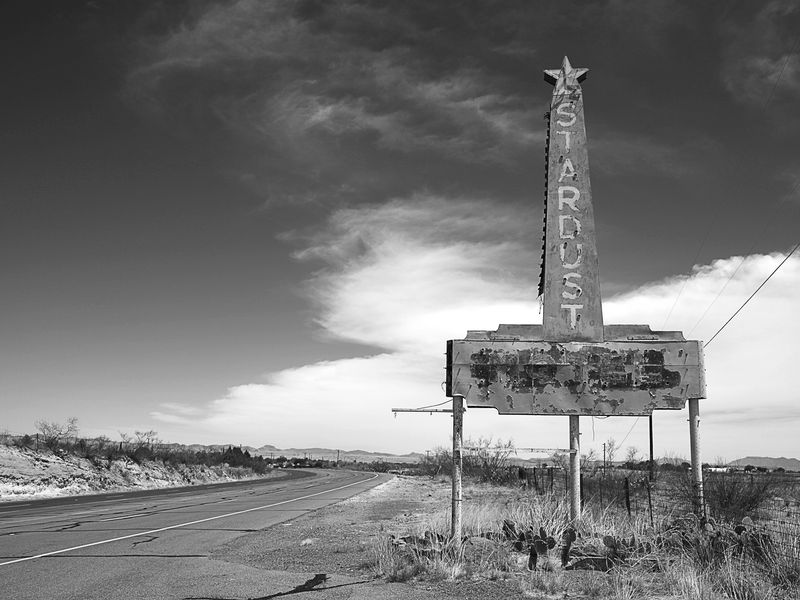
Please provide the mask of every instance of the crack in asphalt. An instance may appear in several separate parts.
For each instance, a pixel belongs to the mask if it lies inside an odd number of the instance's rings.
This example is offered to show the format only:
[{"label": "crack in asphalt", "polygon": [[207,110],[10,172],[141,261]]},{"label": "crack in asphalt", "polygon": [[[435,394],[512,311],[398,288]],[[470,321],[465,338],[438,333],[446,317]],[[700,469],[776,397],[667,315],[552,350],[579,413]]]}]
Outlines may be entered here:
[{"label": "crack in asphalt", "polygon": [[147,537],[143,539],[137,540],[131,543],[131,548],[134,548],[140,544],[149,543],[154,541],[158,539],[158,536],[147,536]]}]

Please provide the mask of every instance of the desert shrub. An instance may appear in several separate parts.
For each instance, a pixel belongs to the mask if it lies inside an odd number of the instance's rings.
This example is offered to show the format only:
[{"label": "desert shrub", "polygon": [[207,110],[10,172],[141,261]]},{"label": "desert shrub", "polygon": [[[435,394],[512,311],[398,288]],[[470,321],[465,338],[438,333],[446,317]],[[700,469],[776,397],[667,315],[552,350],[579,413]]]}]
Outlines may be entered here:
[{"label": "desert shrub", "polygon": [[34,443],[34,438],[28,434],[24,434],[23,436],[14,439],[14,445],[21,448],[29,448],[33,447]]},{"label": "desert shrub", "polygon": [[504,442],[500,440],[494,441],[490,438],[480,438],[474,440],[469,439],[464,442],[464,447],[468,449],[463,453],[463,476],[475,478],[484,483],[501,484],[506,484],[510,482],[518,482],[518,476],[516,471],[510,468],[510,457],[515,451],[513,441]]},{"label": "desert shrub", "polygon": [[776,485],[775,481],[769,476],[754,476],[731,473],[705,473],[704,478],[704,496],[710,514],[732,521],[737,521],[754,512],[766,501],[772,496]]},{"label": "desert shrub", "polygon": [[50,450],[55,451],[64,442],[69,438],[76,435],[78,431],[77,417],[71,417],[64,423],[60,423],[55,421],[37,420],[34,424],[37,430],[41,433],[44,443]]},{"label": "desert shrub", "polygon": [[418,472],[422,475],[433,477],[440,475],[452,476],[452,452],[442,447],[437,447],[434,450],[427,452],[425,457],[420,458],[417,466]]},{"label": "desert shrub", "polygon": [[153,453],[148,446],[140,446],[133,451],[130,457],[136,462],[140,464],[153,459]]},{"label": "desert shrub", "polygon": [[395,545],[393,539],[387,536],[381,536],[372,540],[370,547],[371,557],[370,567],[377,577],[384,577],[391,582],[401,582],[410,580],[425,571],[424,565],[413,552],[406,552]]}]

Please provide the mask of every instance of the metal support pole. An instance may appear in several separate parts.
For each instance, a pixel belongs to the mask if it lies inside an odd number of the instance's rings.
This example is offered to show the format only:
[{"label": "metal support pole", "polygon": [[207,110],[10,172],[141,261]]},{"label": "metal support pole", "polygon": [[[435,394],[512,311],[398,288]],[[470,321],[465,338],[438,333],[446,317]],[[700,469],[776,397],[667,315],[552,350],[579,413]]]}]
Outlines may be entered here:
[{"label": "metal support pole", "polygon": [[569,422],[570,452],[569,465],[569,476],[570,484],[569,488],[570,502],[570,517],[573,523],[578,521],[581,513],[580,492],[580,435],[579,416],[575,415],[569,415]]},{"label": "metal support pole", "polygon": [[649,480],[652,482],[654,479],[654,473],[655,469],[654,456],[653,429],[653,417],[652,412],[649,416]]},{"label": "metal support pole", "polygon": [[456,545],[460,546],[462,535],[462,455],[463,433],[463,396],[453,396],[453,460],[452,483],[452,503],[451,538]]},{"label": "metal support pole", "polygon": [[699,402],[697,398],[689,398],[689,420],[692,478],[694,494],[694,507],[700,517],[705,517],[705,505],[703,495],[703,478],[699,439]]}]

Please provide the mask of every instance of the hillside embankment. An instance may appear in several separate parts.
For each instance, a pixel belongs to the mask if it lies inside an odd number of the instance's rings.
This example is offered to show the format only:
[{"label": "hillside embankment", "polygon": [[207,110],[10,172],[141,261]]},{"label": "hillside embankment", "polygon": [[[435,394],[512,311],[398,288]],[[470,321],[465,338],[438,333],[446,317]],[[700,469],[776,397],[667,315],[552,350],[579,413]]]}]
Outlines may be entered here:
[{"label": "hillside embankment", "polygon": [[29,448],[0,445],[0,502],[107,492],[184,486],[196,484],[224,482],[256,477],[261,478],[275,476],[270,472],[264,475],[256,475],[250,468],[178,464],[168,464],[158,460],[137,462],[128,457],[106,459],[98,457],[84,458],[68,452],[44,450],[33,450]]}]

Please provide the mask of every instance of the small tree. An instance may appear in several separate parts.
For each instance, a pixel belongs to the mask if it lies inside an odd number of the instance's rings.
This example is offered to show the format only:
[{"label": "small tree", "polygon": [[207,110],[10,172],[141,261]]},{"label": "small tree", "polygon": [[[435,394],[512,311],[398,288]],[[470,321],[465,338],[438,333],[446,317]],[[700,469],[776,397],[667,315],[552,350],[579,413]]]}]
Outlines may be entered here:
[{"label": "small tree", "polygon": [[569,452],[557,451],[551,455],[551,459],[553,463],[554,467],[565,471],[569,469]]},{"label": "small tree", "polygon": [[616,454],[619,449],[619,445],[613,437],[607,440],[605,444],[605,459],[608,464],[614,463],[613,462]]},{"label": "small tree", "polygon": [[148,447],[152,450],[153,446],[159,443],[157,432],[154,430],[149,430],[147,431],[136,431],[134,432],[136,439],[136,448]]},{"label": "small tree", "polygon": [[627,469],[633,468],[639,461],[639,451],[637,447],[633,446],[629,446],[626,452],[626,456],[625,460]]},{"label": "small tree", "polygon": [[495,483],[504,483],[510,478],[510,456],[516,452],[512,439],[505,442],[499,439],[495,442],[491,437],[487,438],[480,437],[474,441],[470,439],[465,441],[464,445],[467,450],[464,456],[463,463],[464,475],[479,477],[481,481]]},{"label": "small tree", "polygon": [[581,455],[580,462],[580,468],[582,472],[586,472],[590,470],[593,475],[597,470],[597,461],[596,450],[593,448],[586,453]]},{"label": "small tree", "polygon": [[75,417],[69,417],[66,423],[60,423],[55,421],[39,420],[35,421],[34,424],[38,432],[42,435],[45,445],[52,450],[55,450],[64,439],[75,436],[79,429],[77,423],[79,418]]}]

